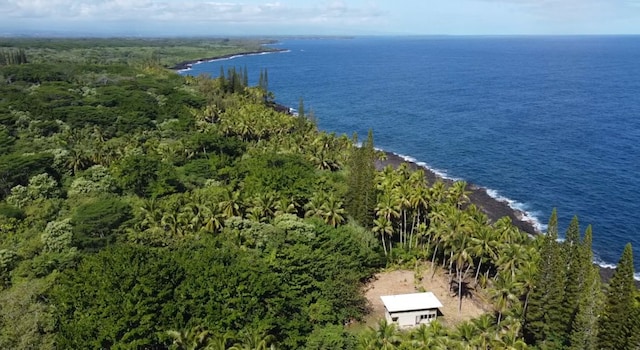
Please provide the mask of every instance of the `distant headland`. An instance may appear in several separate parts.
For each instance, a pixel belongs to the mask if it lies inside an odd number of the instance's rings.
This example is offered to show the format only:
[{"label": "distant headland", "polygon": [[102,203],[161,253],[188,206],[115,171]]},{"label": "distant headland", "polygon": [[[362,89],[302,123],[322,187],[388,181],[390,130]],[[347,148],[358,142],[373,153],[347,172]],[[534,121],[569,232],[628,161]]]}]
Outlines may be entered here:
[{"label": "distant headland", "polygon": [[273,48],[265,48],[264,49],[242,52],[228,54],[199,59],[183,61],[169,68],[177,71],[189,69],[195,64],[217,60],[227,59],[235,57],[268,53],[284,52],[289,50],[285,49]]}]

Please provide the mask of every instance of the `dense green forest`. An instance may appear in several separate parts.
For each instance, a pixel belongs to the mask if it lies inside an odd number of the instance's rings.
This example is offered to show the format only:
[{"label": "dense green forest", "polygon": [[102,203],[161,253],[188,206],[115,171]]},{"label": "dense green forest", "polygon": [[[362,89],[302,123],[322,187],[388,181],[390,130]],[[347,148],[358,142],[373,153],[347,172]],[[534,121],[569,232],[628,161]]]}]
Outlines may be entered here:
[{"label": "dense green forest", "polygon": [[[640,295],[634,284],[632,246],[626,246],[613,278],[604,286],[592,261],[591,226],[582,231],[576,217],[570,224],[563,241],[559,241],[556,213],[551,214],[547,234],[531,237],[515,228],[507,217],[493,222],[467,198],[466,183],[427,183],[423,172],[404,165],[376,170],[374,163],[385,155],[375,150],[372,131],[357,148],[358,136],[337,135],[318,130],[313,113],[306,113],[301,100],[297,117],[281,111],[268,88],[268,72],[260,72],[259,86],[248,86],[246,69],[223,69],[218,77],[182,77],[166,68],[180,61],[244,51],[258,41],[239,44],[221,39],[201,42],[158,39],[168,48],[161,58],[136,40],[1,40],[0,103],[0,349],[562,349],[640,349]],[[426,269],[449,276],[453,293],[462,300],[471,292],[485,297],[489,311],[481,317],[456,324],[437,321],[413,330],[400,330],[384,321],[372,326],[353,327],[370,312],[362,287],[382,268]],[[229,46],[224,54],[210,48],[223,43]],[[123,47],[135,53],[126,56]]]},{"label": "dense green forest", "polygon": [[216,39],[194,38],[57,38],[0,38],[0,65],[7,63],[27,62],[36,63],[57,63],[120,64],[131,64],[135,62],[150,62],[167,67],[172,67],[183,61],[192,61],[206,58],[217,57],[244,52],[270,51],[275,49],[263,45],[275,42],[273,40],[257,39],[242,39],[224,38]]}]

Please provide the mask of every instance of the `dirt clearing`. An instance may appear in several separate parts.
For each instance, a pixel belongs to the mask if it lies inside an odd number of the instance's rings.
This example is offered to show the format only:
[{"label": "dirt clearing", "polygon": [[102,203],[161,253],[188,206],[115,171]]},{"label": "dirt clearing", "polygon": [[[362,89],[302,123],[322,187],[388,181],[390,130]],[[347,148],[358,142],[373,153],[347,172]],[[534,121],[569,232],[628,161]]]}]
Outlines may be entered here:
[{"label": "dirt clearing", "polygon": [[374,279],[367,285],[365,295],[371,306],[371,313],[366,318],[365,323],[369,326],[375,325],[379,319],[384,318],[384,307],[379,296],[388,295],[412,293],[425,291],[434,293],[443,305],[440,310],[443,315],[438,317],[439,321],[448,326],[455,325],[465,320],[477,317],[490,310],[489,307],[475,291],[471,290],[462,301],[462,309],[458,312],[459,300],[455,292],[449,289],[449,277],[439,269],[433,277],[428,267],[422,274],[422,281],[414,285],[414,271],[408,270],[396,270],[383,272],[375,275]]}]

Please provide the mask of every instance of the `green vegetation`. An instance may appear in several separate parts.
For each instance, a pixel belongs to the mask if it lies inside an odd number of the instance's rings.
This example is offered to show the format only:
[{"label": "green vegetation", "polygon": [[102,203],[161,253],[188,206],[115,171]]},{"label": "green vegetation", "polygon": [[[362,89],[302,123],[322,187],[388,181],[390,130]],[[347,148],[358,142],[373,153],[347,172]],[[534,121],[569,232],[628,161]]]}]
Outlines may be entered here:
[{"label": "green vegetation", "polygon": [[39,38],[0,38],[0,66],[7,64],[20,63],[63,63],[86,64],[127,64],[152,62],[167,67],[172,67],[183,61],[193,61],[206,58],[218,57],[243,52],[255,52],[269,50],[264,44],[272,43],[272,40],[217,38],[219,39],[203,38],[182,38],[178,39],[162,38],[106,38],[102,39],[94,38],[77,38],[61,39]]},{"label": "green vegetation", "polygon": [[[9,62],[0,67],[0,349],[42,348],[305,349],[553,349],[633,349],[639,347],[640,299],[634,285],[631,246],[624,250],[619,267],[609,286],[602,286],[592,262],[590,226],[582,236],[576,217],[569,227],[564,243],[558,242],[556,213],[552,214],[547,235],[532,238],[516,229],[506,217],[492,223],[469,199],[465,183],[427,183],[423,172],[403,166],[375,171],[377,157],[371,131],[362,147],[353,147],[358,140],[319,131],[300,100],[299,117],[277,111],[268,87],[268,72],[261,71],[258,87],[247,86],[247,70],[228,69],[216,77],[182,77],[163,68],[218,43],[231,46],[236,53],[247,49],[230,41],[210,41],[148,40],[138,52],[139,40],[2,40],[7,52],[24,52],[28,62]],[[343,325],[362,320],[369,310],[361,288],[383,265],[417,266],[441,266],[450,279],[452,292],[461,301],[471,293],[485,298],[493,311],[478,318],[446,327],[438,321],[407,332],[385,323],[359,332]],[[146,60],[147,47],[168,46],[164,60]],[[140,54],[134,60],[120,52],[126,47]],[[195,58],[221,54],[208,49]]]}]

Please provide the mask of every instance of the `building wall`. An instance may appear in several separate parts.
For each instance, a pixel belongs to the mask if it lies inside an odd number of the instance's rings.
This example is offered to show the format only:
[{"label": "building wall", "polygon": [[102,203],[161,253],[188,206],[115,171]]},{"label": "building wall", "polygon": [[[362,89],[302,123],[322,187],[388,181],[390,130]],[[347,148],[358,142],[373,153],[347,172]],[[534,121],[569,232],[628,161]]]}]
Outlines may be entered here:
[{"label": "building wall", "polygon": [[[395,312],[393,313],[385,312],[386,318],[388,323],[395,323],[402,327],[411,327],[416,326],[420,324],[428,324],[432,320],[436,319],[437,315],[437,309],[430,309],[426,310],[422,310],[406,312]],[[397,318],[396,322],[393,318]],[[422,319],[419,318],[423,315]],[[431,318],[427,317],[431,315]]]}]

